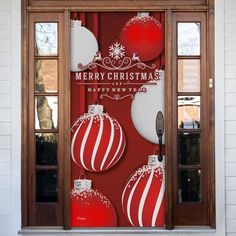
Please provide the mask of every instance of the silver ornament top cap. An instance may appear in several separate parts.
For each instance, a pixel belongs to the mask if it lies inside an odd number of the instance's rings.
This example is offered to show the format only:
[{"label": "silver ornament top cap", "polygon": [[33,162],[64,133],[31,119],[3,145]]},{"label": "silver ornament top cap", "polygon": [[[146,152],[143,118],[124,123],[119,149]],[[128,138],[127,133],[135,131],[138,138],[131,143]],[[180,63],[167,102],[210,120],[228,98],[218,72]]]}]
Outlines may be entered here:
[{"label": "silver ornament top cap", "polygon": [[92,115],[96,115],[104,113],[103,112],[103,105],[97,105],[99,104],[95,105],[89,105],[88,108],[88,113]]},{"label": "silver ornament top cap", "polygon": [[148,158],[148,165],[154,167],[156,167],[160,166],[164,167],[164,159],[164,155],[163,157],[162,155],[163,159],[161,162],[158,160],[158,155],[149,155]]},{"label": "silver ornament top cap", "polygon": [[81,190],[91,189],[92,181],[87,179],[77,179],[75,180],[74,181],[74,189],[76,190],[83,191]]},{"label": "silver ornament top cap", "polygon": [[139,17],[145,17],[149,16],[149,12],[138,12],[137,15]]}]

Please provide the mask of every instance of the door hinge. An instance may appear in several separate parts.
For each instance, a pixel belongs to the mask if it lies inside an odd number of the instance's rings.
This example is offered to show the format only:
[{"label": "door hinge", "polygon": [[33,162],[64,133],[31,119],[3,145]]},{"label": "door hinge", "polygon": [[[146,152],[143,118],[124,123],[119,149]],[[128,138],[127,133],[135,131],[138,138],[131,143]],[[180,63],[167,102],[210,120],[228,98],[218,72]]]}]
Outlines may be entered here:
[{"label": "door hinge", "polygon": [[209,80],[209,88],[213,88],[214,86],[214,81],[211,77]]}]

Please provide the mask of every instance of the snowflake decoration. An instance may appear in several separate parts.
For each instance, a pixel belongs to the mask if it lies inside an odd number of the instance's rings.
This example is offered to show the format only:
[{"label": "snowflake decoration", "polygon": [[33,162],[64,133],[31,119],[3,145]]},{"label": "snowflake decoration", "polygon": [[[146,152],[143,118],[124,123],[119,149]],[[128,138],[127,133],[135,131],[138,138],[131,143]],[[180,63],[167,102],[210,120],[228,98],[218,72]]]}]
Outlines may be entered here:
[{"label": "snowflake decoration", "polygon": [[125,47],[119,43],[117,42],[113,44],[114,45],[109,46],[109,56],[115,59],[116,61],[122,58],[123,56],[124,58],[125,52]]}]

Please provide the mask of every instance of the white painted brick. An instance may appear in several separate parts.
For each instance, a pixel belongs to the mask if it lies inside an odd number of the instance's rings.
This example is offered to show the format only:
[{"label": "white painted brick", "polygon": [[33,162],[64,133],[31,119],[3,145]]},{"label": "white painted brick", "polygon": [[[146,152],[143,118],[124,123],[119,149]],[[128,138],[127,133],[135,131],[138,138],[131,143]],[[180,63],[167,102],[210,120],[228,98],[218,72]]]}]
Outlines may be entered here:
[{"label": "white painted brick", "polygon": [[11,106],[11,95],[0,95],[0,108],[10,108]]},{"label": "white painted brick", "polygon": [[11,121],[11,109],[6,109],[0,108],[0,122],[5,121]]},{"label": "white painted brick", "polygon": [[228,219],[226,222],[226,232],[236,232],[236,219]]},{"label": "white painted brick", "polygon": [[0,94],[11,94],[11,81],[1,81],[0,79]]},{"label": "white painted brick", "polygon": [[236,67],[236,51],[225,51],[225,64],[230,65],[235,65]]},{"label": "white painted brick", "polygon": [[231,190],[232,192],[232,190],[236,191],[236,177],[226,177],[226,190]]},{"label": "white painted brick", "polygon": [[235,79],[236,79],[236,66],[234,65],[225,65],[225,78],[230,79],[230,78]]},{"label": "white painted brick", "polygon": [[11,206],[10,203],[6,203],[4,202],[5,203],[0,202],[0,215],[5,216],[6,215],[10,215],[11,210]]},{"label": "white painted brick", "polygon": [[10,5],[11,1],[9,0],[4,0],[0,1],[0,7],[1,11],[9,11],[11,8],[11,3]]},{"label": "white painted brick", "polygon": [[0,66],[2,66],[9,67],[11,64],[11,57],[10,53],[0,53]]},{"label": "white painted brick", "polygon": [[0,80],[11,80],[11,67],[0,67]]},{"label": "white painted brick", "polygon": [[226,162],[230,163],[231,162],[236,162],[236,149],[232,149],[234,148],[230,149],[226,149],[225,154],[226,158]]},{"label": "white painted brick", "polygon": [[0,163],[9,163],[10,161],[11,156],[11,152],[9,148],[9,150],[6,149],[2,150],[0,148]]},{"label": "white painted brick", "polygon": [[236,93],[226,93],[225,96],[225,106],[236,106]]},{"label": "white painted brick", "polygon": [[226,204],[229,205],[235,205],[236,203],[236,191],[226,191]]},{"label": "white painted brick", "polygon": [[8,39],[0,39],[0,53],[10,52],[11,50],[11,41]]},{"label": "white painted brick", "polygon": [[10,175],[11,173],[10,163],[0,163],[0,175]]},{"label": "white painted brick", "polygon": [[0,135],[10,135],[11,133],[11,123],[7,122],[0,122]]},{"label": "white painted brick", "polygon": [[236,92],[236,79],[225,79],[225,92],[231,92],[229,93],[233,92]]},{"label": "white painted brick", "polygon": [[0,175],[0,188],[9,188],[10,185],[11,187],[11,176],[9,175]]},{"label": "white painted brick", "polygon": [[11,27],[10,26],[12,25],[8,24],[10,25],[0,25],[0,39],[10,39],[11,33]]},{"label": "white painted brick", "polygon": [[225,13],[225,21],[226,25],[228,23],[236,23],[236,19],[235,14],[236,16],[236,10],[226,10]]},{"label": "white painted brick", "polygon": [[226,163],[226,176],[236,176],[236,163]]},{"label": "white painted brick", "polygon": [[232,219],[236,218],[236,205],[227,205],[226,208],[226,218],[231,219]]},{"label": "white painted brick", "polygon": [[4,11],[6,12],[2,11],[2,13],[0,10],[0,25],[5,25],[10,23],[11,21],[11,15],[10,11]]},{"label": "white painted brick", "polygon": [[225,134],[236,134],[236,121],[226,121],[225,130]]},{"label": "white painted brick", "polygon": [[235,37],[236,35],[236,24],[225,24],[225,37]]},{"label": "white painted brick", "polygon": [[6,189],[1,189],[0,187],[0,202],[10,202],[11,200],[11,189],[10,188]]},{"label": "white painted brick", "polygon": [[0,136],[0,149],[7,149],[11,148],[11,145],[10,136]]},{"label": "white painted brick", "polygon": [[10,228],[11,226],[11,221],[9,220],[11,220],[10,216],[0,216],[0,230],[5,230]]},{"label": "white painted brick", "polygon": [[225,0],[225,9],[236,9],[236,1],[234,0]]},{"label": "white painted brick", "polygon": [[225,51],[229,51],[236,50],[236,37],[226,37],[225,40]]}]

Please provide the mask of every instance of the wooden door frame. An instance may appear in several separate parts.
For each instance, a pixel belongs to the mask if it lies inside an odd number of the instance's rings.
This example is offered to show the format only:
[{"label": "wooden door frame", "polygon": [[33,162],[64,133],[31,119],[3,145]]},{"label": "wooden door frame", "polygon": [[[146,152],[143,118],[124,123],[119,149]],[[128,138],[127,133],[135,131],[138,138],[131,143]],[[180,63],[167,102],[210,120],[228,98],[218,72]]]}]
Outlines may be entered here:
[{"label": "wooden door frame", "polygon": [[[68,50],[70,47],[69,21],[70,11],[85,11],[83,12],[96,11],[100,12],[105,11],[117,12],[115,11],[165,11],[166,15],[165,46],[166,70],[166,91],[173,91],[172,90],[172,43],[169,39],[172,33],[171,25],[173,12],[205,12],[207,15],[207,56],[209,63],[207,63],[207,78],[214,78],[214,0],[196,0],[193,5],[188,5],[182,0],[183,5],[180,5],[180,1],[174,0],[168,3],[164,0],[159,0],[135,1],[137,2],[123,0],[119,1],[94,0],[88,1],[84,0],[76,1],[60,2],[41,0],[36,0],[33,5],[31,0],[22,0],[22,93],[22,150],[21,154],[22,158],[22,227],[28,227],[28,218],[27,193],[28,185],[27,174],[29,150],[28,151],[29,138],[27,130],[29,121],[28,106],[28,95],[29,91],[28,84],[28,50],[29,36],[28,28],[29,24],[27,15],[31,12],[59,12],[64,14],[64,25],[65,29],[64,38],[65,50],[68,56],[64,60],[65,67],[64,70],[64,78],[70,78],[70,60]],[[166,140],[166,181],[167,185],[166,192],[166,229],[173,229],[173,187],[172,183],[173,175],[172,171],[173,167],[170,158],[173,154],[172,145],[172,140],[173,134],[171,117],[172,113],[172,97],[166,92],[166,137],[171,137]],[[212,228],[215,228],[215,179],[214,140],[215,127],[214,122],[215,117],[214,108],[214,88],[208,91],[208,96],[210,103],[209,112],[210,125],[209,123],[210,142],[212,146],[209,152],[210,159],[209,160],[210,169],[209,178],[209,205],[209,210],[211,214],[210,224]],[[70,229],[70,182],[69,178],[64,178],[64,229]],[[70,81],[64,83],[64,90],[65,95],[63,115],[65,120],[70,121]],[[70,148],[63,148],[66,162],[64,164],[64,176],[70,176]],[[66,137],[70,136],[70,122],[65,122],[64,127],[66,134],[64,137],[64,147],[70,147],[70,140]]]}]

